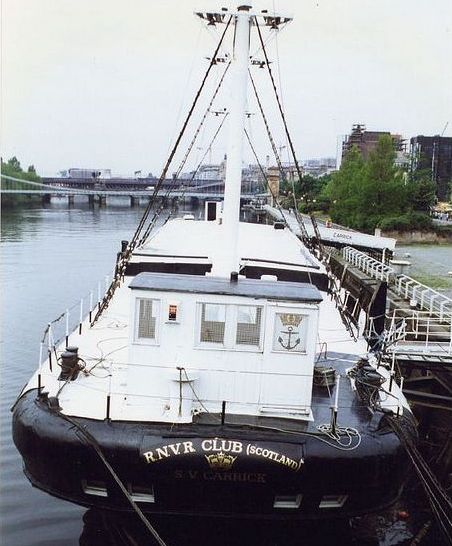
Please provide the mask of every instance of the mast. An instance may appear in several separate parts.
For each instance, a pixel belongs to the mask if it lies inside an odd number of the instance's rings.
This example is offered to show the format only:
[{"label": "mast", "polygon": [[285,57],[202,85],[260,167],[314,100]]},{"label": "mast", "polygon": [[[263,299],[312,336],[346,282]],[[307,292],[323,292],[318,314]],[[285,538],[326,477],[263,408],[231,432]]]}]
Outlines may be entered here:
[{"label": "mast", "polygon": [[229,109],[229,131],[225,180],[225,187],[221,233],[217,247],[214,252],[212,275],[229,278],[232,272],[239,272],[238,241],[240,210],[240,203],[242,172],[242,158],[246,111],[249,62],[250,58],[250,31],[253,20],[259,18],[263,19],[263,24],[271,29],[278,30],[279,26],[290,21],[290,17],[282,16],[275,13],[269,14],[267,10],[262,10],[260,14],[254,14],[250,5],[240,5],[235,13],[229,14],[227,8],[222,8],[220,12],[195,12],[199,17],[207,21],[209,25],[224,23],[227,15],[233,15],[235,24],[233,57],[230,69],[232,98]]},{"label": "mast", "polygon": [[251,21],[250,6],[244,5],[238,7],[235,19],[234,51],[231,69],[232,75],[231,89],[233,94],[229,110],[229,138],[228,142],[223,213],[223,255],[216,265],[214,274],[229,277],[232,271],[238,271],[239,261],[237,246],[240,212],[240,203],[242,172],[242,156],[247,95],[248,74],[250,43],[250,31]]}]

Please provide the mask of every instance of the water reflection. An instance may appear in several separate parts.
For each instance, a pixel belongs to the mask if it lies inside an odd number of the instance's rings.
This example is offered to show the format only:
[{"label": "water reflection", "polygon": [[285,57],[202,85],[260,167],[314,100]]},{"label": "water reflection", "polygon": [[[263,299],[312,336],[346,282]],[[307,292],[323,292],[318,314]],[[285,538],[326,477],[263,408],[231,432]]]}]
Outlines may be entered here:
[{"label": "water reflection", "polygon": [[[343,520],[295,524],[287,521],[281,522],[253,520],[237,520],[213,518],[205,519],[190,517],[173,516],[171,517],[153,517],[150,521],[168,546],[186,546],[190,545],[203,546],[239,546],[248,545],[271,546],[335,546],[356,545],[369,546],[379,544],[376,539],[360,537],[359,539],[351,535],[351,528],[348,522]],[[80,540],[80,546],[129,546],[154,545],[153,539],[135,514],[128,515],[102,512],[91,508],[83,516],[84,527]]]}]

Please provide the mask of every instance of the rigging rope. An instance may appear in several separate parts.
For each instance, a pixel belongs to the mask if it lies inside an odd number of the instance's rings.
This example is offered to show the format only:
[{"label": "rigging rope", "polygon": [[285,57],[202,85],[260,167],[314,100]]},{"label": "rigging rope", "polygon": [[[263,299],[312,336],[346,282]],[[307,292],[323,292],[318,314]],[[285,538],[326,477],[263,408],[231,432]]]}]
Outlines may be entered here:
[{"label": "rigging rope", "polygon": [[[228,115],[226,112],[219,126],[213,136],[206,150],[198,164],[193,172],[189,182],[192,182],[196,176],[208,153],[211,147],[214,143],[218,135],[221,130],[226,119]],[[184,197],[186,192],[189,188],[185,186],[180,198]],[[166,220],[165,219],[165,223],[172,217],[173,211],[171,211]]]},{"label": "rigging rope", "polygon": [[[145,224],[149,216],[158,193],[165,179],[167,172],[191,117],[195,108],[211,69],[216,63],[216,57],[229,27],[232,17],[230,16],[205,74],[188,113],[182,128],[174,145],[170,155],[165,165],[148,204],[132,238],[117,264],[115,277],[101,303],[91,324],[91,326],[96,322],[108,305],[124,273],[125,267],[129,260],[132,252],[136,245]],[[154,216],[145,231],[145,237],[148,237],[157,217],[159,216],[161,209]],[[214,99],[217,93],[230,64],[228,64],[214,94]]]},{"label": "rigging rope", "polygon": [[[182,161],[179,166],[172,184],[167,191],[164,197],[167,198],[175,186],[175,184],[183,168],[205,122],[215,99],[220,89],[231,63],[228,63],[219,81],[214,93],[208,106],[189,145]],[[139,242],[140,245],[147,239],[155,224],[155,223],[164,207],[160,207],[155,213]],[[194,178],[192,176],[191,182]]]},{"label": "rigging rope", "polygon": [[198,90],[179,134],[163,169],[150,201],[140,221],[133,237],[129,244],[127,252],[127,256],[129,256],[135,245],[148,218],[155,199],[166,176],[167,172],[189,122],[205,84],[211,70],[212,66],[216,65],[215,59],[223,41],[232,19],[232,16],[230,16],[217,46]]},{"label": "rigging rope", "polygon": [[[279,97],[275,82],[268,57],[265,45],[257,18],[255,16],[255,23],[264,55],[266,67],[271,80],[272,85],[278,107],[284,127],[286,136],[297,172],[301,187],[302,188],[303,181],[300,167],[296,155],[293,143],[289,132],[287,123],[281,101]],[[308,243],[311,243],[303,220],[299,214],[295,196],[295,191],[293,191],[295,216],[299,225],[302,234],[302,238]],[[315,232],[316,230],[316,220],[311,219]]]},{"label": "rigging rope", "polygon": [[[249,73],[250,78],[254,92],[259,108],[262,117],[264,122],[269,140],[271,144],[273,153],[277,162],[278,168],[281,174],[283,181],[286,181],[286,174],[283,168],[281,160],[278,153],[277,148],[270,130],[268,122],[259,96],[257,90],[254,80],[252,76],[250,71]],[[309,247],[311,246],[309,236],[305,226],[303,220],[299,217],[295,198],[295,192],[293,188],[294,204],[295,216],[298,224],[300,228],[303,242]]]},{"label": "rigging rope", "polygon": [[264,190],[268,190],[270,193],[274,202],[275,202],[280,213],[284,223],[289,230],[292,231],[291,227],[287,220],[283,210],[277,198],[269,184],[268,178],[259,160],[256,152],[248,132],[245,127],[244,131],[249,144],[258,166],[261,173],[266,184],[262,184]]}]

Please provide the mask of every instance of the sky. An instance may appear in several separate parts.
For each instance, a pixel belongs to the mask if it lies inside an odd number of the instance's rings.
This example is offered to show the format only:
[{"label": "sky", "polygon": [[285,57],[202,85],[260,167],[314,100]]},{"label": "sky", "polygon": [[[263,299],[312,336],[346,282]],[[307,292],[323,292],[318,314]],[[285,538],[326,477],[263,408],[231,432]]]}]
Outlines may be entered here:
[{"label": "sky", "polygon": [[[50,176],[70,167],[109,168],[116,174],[129,175],[138,170],[159,174],[206,68],[223,27],[207,28],[192,12],[202,9],[213,11],[225,6],[232,10],[239,3],[228,1],[167,0],[2,0],[2,158],[17,156],[23,167],[34,164],[39,174]],[[407,138],[420,134],[452,136],[452,2],[448,0],[260,0],[252,5],[257,12],[264,8],[293,16],[294,20],[278,33],[267,31],[267,47],[298,158],[302,159],[335,156],[340,140],[355,123],[364,123],[369,130],[391,131]],[[210,116],[194,147],[185,167],[193,167],[206,152],[206,161],[219,162],[224,155],[227,129],[208,151],[210,139],[221,117]],[[252,73],[261,90],[261,97],[274,131],[274,139],[284,158],[286,143],[265,71],[255,68]],[[257,107],[250,91],[248,127],[261,159],[271,152]],[[198,110],[201,116],[225,65],[217,65]],[[213,108],[226,108],[234,94],[233,84],[227,83],[224,97],[219,95]],[[181,148],[171,169],[175,172],[184,154]],[[189,142],[197,125],[193,121],[184,143]],[[252,162],[251,151],[245,150],[245,160]],[[258,49],[253,41],[251,51]]]}]

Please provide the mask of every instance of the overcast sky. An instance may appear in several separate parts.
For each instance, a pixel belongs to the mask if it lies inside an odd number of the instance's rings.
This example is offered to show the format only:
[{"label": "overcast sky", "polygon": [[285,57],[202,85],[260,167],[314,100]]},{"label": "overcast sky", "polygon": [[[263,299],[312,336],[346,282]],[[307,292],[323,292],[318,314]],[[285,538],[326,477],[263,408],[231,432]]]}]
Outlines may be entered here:
[{"label": "overcast sky", "polygon": [[[192,12],[199,8],[235,7],[237,3],[228,1],[160,0],[2,0],[2,154],[5,159],[15,154],[25,167],[33,162],[40,174],[50,175],[71,167],[110,168],[116,173],[126,175],[138,170],[157,174],[162,166],[207,64],[204,58],[212,53],[221,28],[208,30]],[[336,155],[338,139],[349,131],[353,123],[365,123],[369,130],[387,130],[405,136],[441,134],[449,121],[444,135],[452,136],[452,2],[447,0],[270,0],[254,2],[254,8],[266,8],[293,15],[294,21],[269,41],[268,46],[298,156],[302,159]],[[205,150],[218,118],[213,118],[202,134],[187,166],[192,166]],[[250,117],[250,129],[263,158],[269,151],[257,114]],[[220,139],[206,159],[219,160],[224,152],[224,139]],[[262,95],[267,109],[271,110],[271,96],[268,85],[263,87]],[[275,126],[275,139],[279,147],[286,143],[279,126]],[[211,89],[223,69],[220,65],[215,68]],[[227,107],[226,95],[215,102],[217,108]],[[264,83],[263,71],[254,70],[258,83]],[[249,112],[257,112],[256,106],[250,99]]]}]

